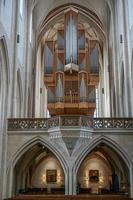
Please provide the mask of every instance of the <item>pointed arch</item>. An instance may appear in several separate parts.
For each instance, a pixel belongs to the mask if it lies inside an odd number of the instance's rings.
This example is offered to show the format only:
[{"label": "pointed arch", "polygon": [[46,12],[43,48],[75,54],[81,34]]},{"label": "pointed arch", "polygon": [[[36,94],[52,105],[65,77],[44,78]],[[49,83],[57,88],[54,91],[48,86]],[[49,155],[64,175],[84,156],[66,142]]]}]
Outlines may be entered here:
[{"label": "pointed arch", "polygon": [[27,142],[18,149],[20,150],[17,150],[17,151],[14,155],[12,159],[10,164],[12,164],[13,168],[17,162],[25,152],[26,152],[32,147],[36,144],[40,143],[45,146],[57,157],[61,164],[65,172],[66,170],[67,172],[68,165],[65,159],[59,150],[55,147],[49,142],[47,141],[43,138],[39,136],[35,137],[31,140]]},{"label": "pointed arch", "polygon": [[102,143],[103,143],[109,147],[116,152],[117,152],[118,156],[120,156],[124,162],[127,167],[127,168],[130,174],[130,168],[133,164],[131,159],[127,154],[120,146],[120,145],[116,143],[116,142],[105,136],[100,136],[100,137],[92,141],[92,142],[89,146],[85,147],[78,157],[77,160],[76,160],[72,170],[73,177],[72,181],[73,179],[73,185],[72,183],[73,189],[73,194],[76,194],[76,189],[75,185],[77,184],[77,174],[80,167],[83,161],[88,154],[96,147]]},{"label": "pointed arch", "polygon": [[37,144],[41,144],[50,150],[55,156],[58,160],[61,165],[62,168],[65,176],[65,194],[68,194],[68,175],[67,177],[68,171],[68,165],[65,159],[60,151],[56,147],[46,140],[40,136],[37,136],[28,141],[20,147],[17,151],[13,156],[11,159],[7,169],[7,180],[9,185],[8,190],[7,192],[9,197],[13,195],[12,193],[13,183],[13,171],[15,167],[15,166],[21,157],[30,149],[35,145]]},{"label": "pointed arch", "polygon": [[98,31],[100,36],[101,36],[102,40],[105,40],[105,33],[103,24],[100,19],[98,15],[92,10],[81,5],[74,3],[67,3],[56,7],[49,11],[50,12],[46,14],[48,15],[41,21],[38,31],[38,38],[37,45],[38,47],[42,37],[46,31],[47,30],[50,28],[51,24],[51,23],[55,23],[58,19],[62,17],[62,15],[65,11],[71,7],[72,7],[77,10],[86,18],[90,21],[90,24],[93,23]]},{"label": "pointed arch", "polygon": [[73,169],[77,174],[77,172],[82,162],[87,155],[88,154],[98,145],[101,143],[103,143],[107,145],[107,146],[111,148],[116,152],[118,153],[118,154],[123,160],[126,164],[128,168],[129,168],[131,164],[133,164],[131,159],[128,154],[124,151],[119,144],[109,138],[105,136],[100,136],[100,137],[92,141],[92,142],[89,146],[85,147],[78,157],[78,159],[77,159]]}]

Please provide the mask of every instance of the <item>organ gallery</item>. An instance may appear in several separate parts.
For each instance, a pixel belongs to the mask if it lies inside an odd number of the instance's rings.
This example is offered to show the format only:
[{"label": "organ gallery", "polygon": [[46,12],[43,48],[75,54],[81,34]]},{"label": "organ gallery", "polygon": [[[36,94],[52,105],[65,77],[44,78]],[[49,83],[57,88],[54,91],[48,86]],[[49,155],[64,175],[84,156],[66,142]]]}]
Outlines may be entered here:
[{"label": "organ gallery", "polygon": [[96,89],[98,85],[99,81],[99,55],[100,43],[90,25],[86,23],[85,19],[80,15],[77,10],[71,8],[64,12],[63,18],[48,31],[44,37],[44,82],[47,88],[48,96],[47,100],[48,102],[48,109],[51,116],[58,115],[69,115],[73,114],[94,116],[93,115],[96,108]]}]

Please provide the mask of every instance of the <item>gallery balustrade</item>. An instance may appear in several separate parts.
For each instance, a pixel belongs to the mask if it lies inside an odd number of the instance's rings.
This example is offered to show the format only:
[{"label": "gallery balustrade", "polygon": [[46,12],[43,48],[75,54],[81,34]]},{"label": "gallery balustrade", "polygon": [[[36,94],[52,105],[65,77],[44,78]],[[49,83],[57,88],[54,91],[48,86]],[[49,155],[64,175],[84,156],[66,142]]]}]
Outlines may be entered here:
[{"label": "gallery balustrade", "polygon": [[45,118],[20,118],[8,119],[8,131],[17,131],[36,130],[47,130],[51,128],[60,127],[85,127],[89,129],[133,129],[133,118],[93,118],[85,116],[55,116],[57,117]]}]

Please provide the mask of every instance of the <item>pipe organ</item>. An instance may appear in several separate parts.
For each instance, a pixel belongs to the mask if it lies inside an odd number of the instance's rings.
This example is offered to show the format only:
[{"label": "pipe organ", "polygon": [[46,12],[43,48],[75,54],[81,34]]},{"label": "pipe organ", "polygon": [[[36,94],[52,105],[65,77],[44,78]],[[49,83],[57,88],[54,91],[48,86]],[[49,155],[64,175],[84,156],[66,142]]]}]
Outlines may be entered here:
[{"label": "pipe organ", "polygon": [[87,35],[85,27],[81,25],[80,18],[78,12],[70,8],[68,11],[64,13],[63,25],[55,30],[56,39],[52,39],[45,40],[44,49],[44,84],[46,85],[48,93],[47,97],[48,99],[48,109],[51,116],[58,115],[84,115],[93,116],[96,105],[96,95],[95,91],[99,81],[99,63],[98,40],[90,39]]}]

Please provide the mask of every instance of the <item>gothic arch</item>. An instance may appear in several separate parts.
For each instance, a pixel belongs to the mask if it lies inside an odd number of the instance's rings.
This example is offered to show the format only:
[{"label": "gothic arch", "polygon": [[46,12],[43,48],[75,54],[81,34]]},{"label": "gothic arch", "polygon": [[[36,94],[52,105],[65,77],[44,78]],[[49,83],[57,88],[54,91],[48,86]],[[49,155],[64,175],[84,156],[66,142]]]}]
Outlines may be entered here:
[{"label": "gothic arch", "polygon": [[[50,11],[51,13],[51,8],[53,11],[53,9],[57,7],[57,8],[60,7],[67,5],[66,1],[62,2],[62,4],[60,3],[57,4],[59,5],[53,4],[52,5],[52,9],[51,6],[47,9],[47,15]],[[106,2],[108,7],[109,7],[110,12],[113,13],[113,1],[111,0],[105,0],[105,2]],[[34,9],[37,4],[38,4],[39,0],[34,0],[32,3],[32,9]],[[76,4],[80,6],[84,5],[85,4],[81,4],[80,0],[79,2],[72,0],[74,1],[71,1],[71,4],[74,4],[76,2]],[[92,11],[96,9],[92,7],[91,9]],[[90,6],[88,1],[87,4],[88,2],[88,7],[91,7],[91,4]],[[70,2],[67,3],[70,5]],[[42,19],[42,21],[41,24],[43,21]]]},{"label": "gothic arch", "polygon": [[25,153],[31,148],[38,143],[43,145],[47,148],[53,153],[60,163],[64,172],[65,178],[65,194],[69,193],[68,192],[68,175],[67,177],[68,171],[68,165],[65,159],[59,150],[55,147],[49,142],[47,141],[43,138],[39,136],[35,137],[21,146],[13,156],[11,160],[7,169],[7,180],[9,184],[9,187],[7,193],[9,197],[12,196],[13,179],[13,171],[15,166],[19,160],[24,154]]},{"label": "gothic arch", "polygon": [[80,165],[88,153],[98,145],[101,143],[104,143],[110,147],[117,152],[120,157],[124,160],[128,167],[130,167],[130,164],[133,164],[132,161],[125,151],[114,141],[109,138],[108,138],[105,136],[101,136],[97,139],[92,141],[92,144],[91,142],[90,146],[85,147],[78,157],[78,159],[76,161],[75,165],[73,169],[74,170],[77,172]]},{"label": "gothic arch", "polygon": [[40,25],[38,29],[37,47],[38,48],[40,41],[43,35],[46,31],[47,30],[51,27],[51,23],[53,23],[55,22],[62,17],[62,15],[66,9],[67,10],[70,6],[73,7],[75,9],[77,9],[89,22],[94,24],[96,29],[98,30],[100,37],[101,35],[102,40],[105,40],[105,35],[104,28],[103,24],[98,16],[94,11],[90,9],[85,7],[82,5],[75,3],[67,3],[63,4],[54,8],[47,13],[46,17],[44,17],[40,24]]},{"label": "gothic arch", "polygon": [[67,163],[62,155],[58,149],[57,149],[51,144],[43,138],[39,136],[38,136],[36,137],[35,137],[31,140],[27,142],[23,145],[20,148],[14,156],[13,155],[12,162],[13,166],[15,166],[15,165],[21,156],[26,152],[33,146],[38,143],[40,143],[44,145],[50,150],[51,150],[58,159],[60,162],[65,172],[67,169],[67,165],[68,167]]},{"label": "gothic arch", "polygon": [[133,164],[131,159],[125,151],[114,141],[109,138],[108,138],[105,136],[100,136],[100,137],[92,141],[92,142],[89,146],[85,147],[78,157],[78,159],[76,160],[72,170],[73,178],[73,186],[74,194],[76,194],[76,190],[75,186],[77,181],[77,175],[79,168],[81,165],[81,164],[87,155],[98,145],[102,143],[103,143],[115,151],[122,159],[127,167],[130,173],[130,168]]}]

